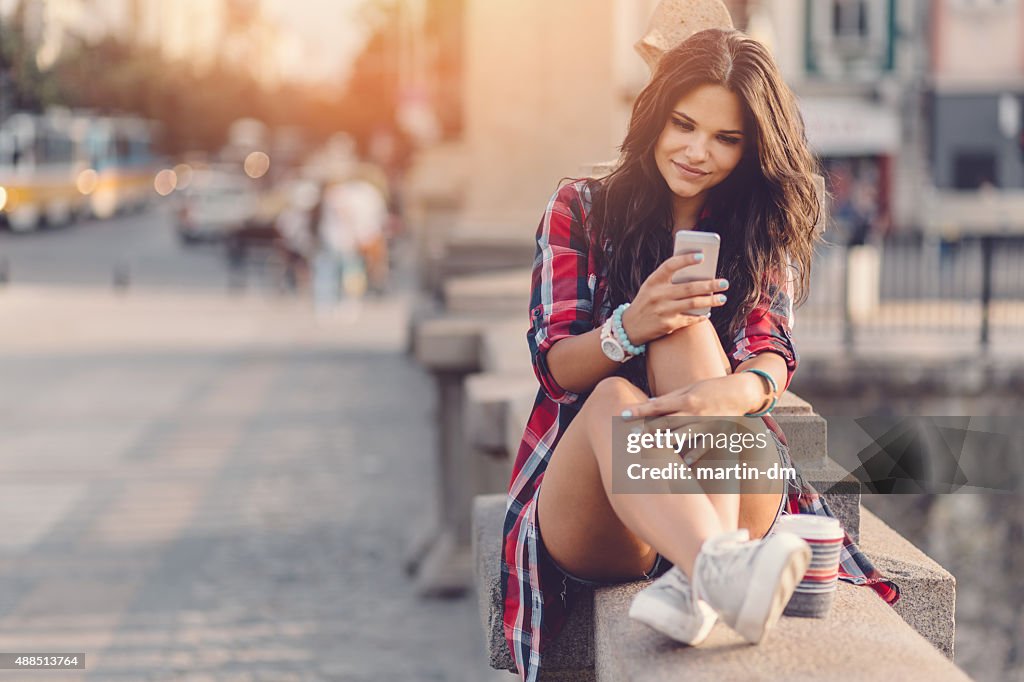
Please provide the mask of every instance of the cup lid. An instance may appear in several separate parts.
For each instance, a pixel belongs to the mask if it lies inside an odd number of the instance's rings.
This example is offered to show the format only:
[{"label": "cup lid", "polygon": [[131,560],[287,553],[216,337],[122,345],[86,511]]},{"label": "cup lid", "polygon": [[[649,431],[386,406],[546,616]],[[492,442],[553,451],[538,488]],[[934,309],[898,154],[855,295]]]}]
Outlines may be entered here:
[{"label": "cup lid", "polygon": [[843,531],[838,519],[831,517],[814,514],[801,514],[786,514],[778,519],[777,529],[793,533],[802,537],[807,537],[819,539],[833,539],[843,536]]}]

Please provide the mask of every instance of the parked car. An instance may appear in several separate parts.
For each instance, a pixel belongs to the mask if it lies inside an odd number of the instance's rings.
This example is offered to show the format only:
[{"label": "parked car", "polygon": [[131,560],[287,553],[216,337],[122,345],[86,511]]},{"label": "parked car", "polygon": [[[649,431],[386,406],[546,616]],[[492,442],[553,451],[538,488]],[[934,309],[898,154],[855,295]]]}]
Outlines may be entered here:
[{"label": "parked car", "polygon": [[183,243],[189,244],[201,241],[220,241],[244,225],[254,216],[258,208],[258,194],[252,180],[244,176],[220,170],[203,169],[194,171],[189,186],[178,193],[177,219],[176,227],[179,237]]}]

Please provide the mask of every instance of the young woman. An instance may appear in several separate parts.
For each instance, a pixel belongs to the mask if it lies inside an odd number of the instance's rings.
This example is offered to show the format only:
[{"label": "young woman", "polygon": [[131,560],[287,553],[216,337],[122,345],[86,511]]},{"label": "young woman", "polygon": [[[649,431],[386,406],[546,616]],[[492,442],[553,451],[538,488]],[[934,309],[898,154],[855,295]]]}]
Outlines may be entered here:
[{"label": "young woman", "polygon": [[[805,296],[819,207],[812,179],[814,168],[795,101],[766,48],[739,32],[714,29],[695,34],[665,56],[635,104],[618,169],[602,180],[580,180],[561,187],[551,200],[538,229],[528,339],[541,387],[515,462],[504,527],[503,577],[505,634],[522,678],[532,680],[539,674],[542,649],[559,630],[575,588],[661,576],[637,596],[630,614],[682,643],[699,644],[719,616],[750,642],[758,642],[774,623],[807,566],[809,551],[803,541],[789,534],[767,535],[782,511],[829,514],[823,500],[799,479],[775,494],[616,494],[612,493],[612,419],[668,415],[766,415],[788,385],[798,360],[789,332],[793,294]],[[674,234],[682,229],[716,232],[722,240],[717,279],[673,285],[672,275],[698,262],[699,255],[672,256]],[[840,577],[873,587],[890,603],[899,597],[895,585],[883,580],[847,536]],[[786,464],[789,460],[784,437],[773,419],[763,417]],[[709,317],[690,313],[711,306]]]}]

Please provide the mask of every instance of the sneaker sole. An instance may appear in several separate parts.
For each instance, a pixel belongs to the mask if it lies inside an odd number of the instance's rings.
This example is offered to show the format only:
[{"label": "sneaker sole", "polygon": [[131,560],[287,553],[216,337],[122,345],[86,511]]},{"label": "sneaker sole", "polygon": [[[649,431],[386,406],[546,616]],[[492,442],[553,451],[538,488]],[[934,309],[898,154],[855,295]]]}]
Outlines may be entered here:
[{"label": "sneaker sole", "polygon": [[764,555],[758,558],[751,580],[753,585],[774,585],[774,590],[763,590],[751,589],[740,609],[734,629],[739,635],[752,644],[760,644],[769,629],[777,623],[789,599],[806,572],[811,560],[811,550],[803,540],[794,537],[783,545],[780,541],[762,551]]},{"label": "sneaker sole", "polygon": [[717,619],[717,615],[710,606],[702,602],[698,602],[698,607],[704,618],[703,622],[696,632],[692,634],[684,629],[679,627],[680,615],[679,611],[652,597],[639,593],[634,598],[629,611],[629,617],[642,623],[675,641],[692,646],[697,646],[703,642],[710,633]]}]

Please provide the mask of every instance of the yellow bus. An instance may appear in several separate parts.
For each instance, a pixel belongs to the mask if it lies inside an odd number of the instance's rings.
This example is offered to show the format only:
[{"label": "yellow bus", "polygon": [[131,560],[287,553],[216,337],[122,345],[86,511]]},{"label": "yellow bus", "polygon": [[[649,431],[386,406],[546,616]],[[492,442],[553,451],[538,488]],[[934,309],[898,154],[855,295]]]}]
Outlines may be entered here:
[{"label": "yellow bus", "polygon": [[76,148],[69,131],[70,117],[17,113],[7,118],[0,127],[0,209],[12,231],[31,231],[44,222],[56,225],[67,223],[84,204],[84,197],[75,186],[76,175],[81,169],[76,158]]},{"label": "yellow bus", "polygon": [[13,231],[31,231],[43,224],[62,225],[82,214],[104,219],[124,210],[142,208],[153,196],[154,161],[151,150],[151,123],[134,117],[98,117],[56,112],[41,115],[22,113],[12,115],[0,125],[0,214]]}]

